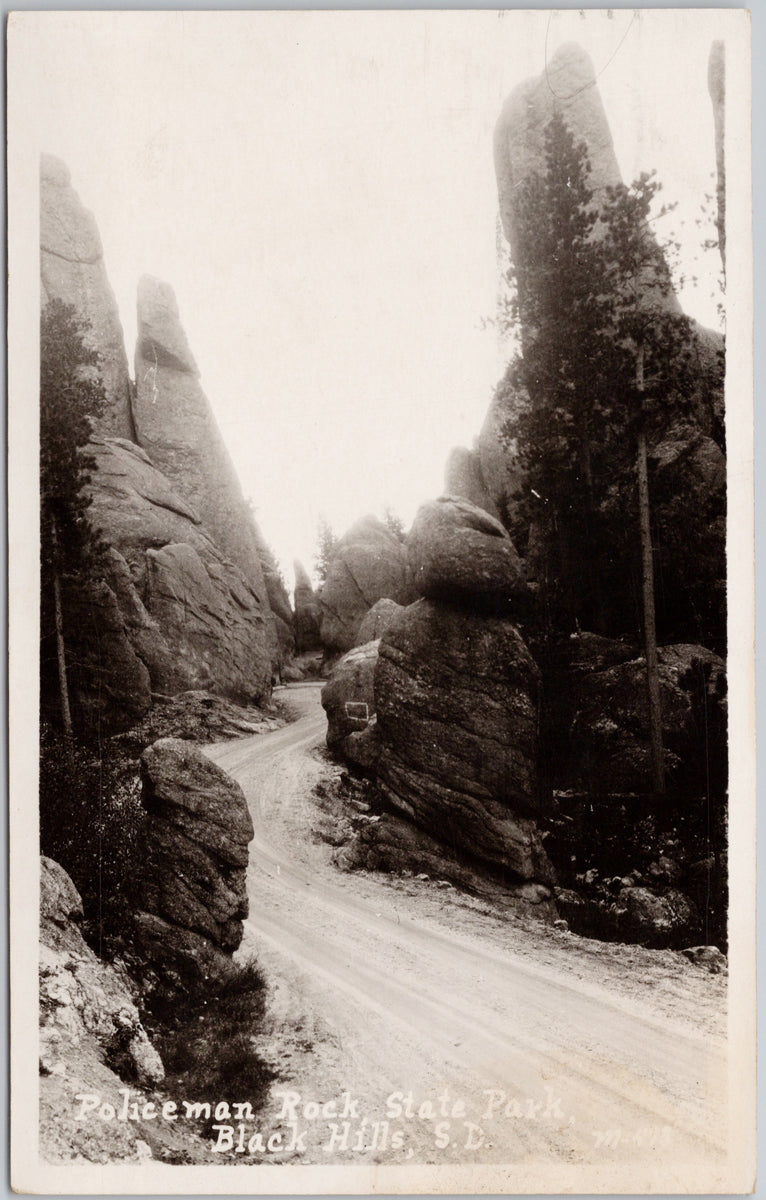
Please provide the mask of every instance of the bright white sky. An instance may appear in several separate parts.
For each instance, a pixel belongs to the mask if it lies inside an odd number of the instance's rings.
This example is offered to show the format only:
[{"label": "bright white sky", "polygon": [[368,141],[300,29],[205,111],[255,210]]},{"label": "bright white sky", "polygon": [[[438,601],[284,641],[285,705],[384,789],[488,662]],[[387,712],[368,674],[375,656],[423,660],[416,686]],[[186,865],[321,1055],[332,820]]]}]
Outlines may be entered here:
[{"label": "bright white sky", "polygon": [[[540,70],[559,44],[576,39],[592,56],[624,178],[656,166],[668,199],[680,200],[688,260],[703,237],[693,221],[715,168],[712,112],[707,90],[707,60],[721,14],[691,10],[557,12],[389,13],[27,13],[23,36],[32,40],[30,89],[35,98],[30,154],[45,150],[67,161],[75,189],[97,219],[132,361],[137,279],[146,272],[171,282],[206,390],[247,494],[292,586],[292,556],[311,566],[320,511],[339,534],[364,513],[390,506],[409,523],[419,503],[441,492],[447,452],[476,437],[503,363],[495,332],[481,323],[494,315],[498,284],[492,132],[503,99],[518,82]],[[716,321],[710,279],[685,301],[688,310],[708,325]]]}]

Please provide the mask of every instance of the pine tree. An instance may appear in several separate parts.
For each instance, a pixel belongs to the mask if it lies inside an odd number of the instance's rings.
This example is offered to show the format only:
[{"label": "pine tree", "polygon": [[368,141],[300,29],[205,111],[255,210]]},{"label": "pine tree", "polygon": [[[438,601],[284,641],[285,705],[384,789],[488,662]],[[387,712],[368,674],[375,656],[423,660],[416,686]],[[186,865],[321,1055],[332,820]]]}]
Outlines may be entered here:
[{"label": "pine tree", "polygon": [[40,461],[42,622],[41,659],[45,661],[45,644],[51,632],[55,645],[61,725],[67,737],[72,735],[72,720],[67,679],[66,636],[63,591],[64,580],[82,581],[96,567],[100,546],[88,520],[89,497],[85,489],[93,463],[85,448],[92,431],[92,421],[102,411],[106,395],[96,372],[99,357],[86,343],[87,327],[72,307],[55,298],[44,307],[41,317],[40,366]]},{"label": "pine tree", "polygon": [[[544,173],[530,178],[520,189],[517,205],[519,239],[524,257],[516,273],[515,318],[520,326],[521,348],[505,382],[529,399],[507,433],[517,439],[528,482],[526,517],[535,524],[542,548],[542,577],[551,580],[556,621],[610,632],[605,609],[605,581],[620,544],[641,546],[642,618],[646,647],[655,791],[664,790],[646,448],[647,433],[659,430],[671,411],[676,416],[693,393],[695,370],[691,325],[670,300],[671,277],[663,250],[651,231],[651,214],[659,186],[651,175],[642,175],[633,185],[610,188],[598,204],[589,182],[590,167],[587,154],[556,111],[546,130]],[[610,511],[623,526],[618,535],[604,517]],[[638,522],[625,517],[637,508]]]},{"label": "pine tree", "polygon": [[320,516],[317,528],[317,550],[314,560],[316,575],[322,583],[326,580],[331,560],[338,543],[338,539],[334,533],[329,523],[324,516]]}]

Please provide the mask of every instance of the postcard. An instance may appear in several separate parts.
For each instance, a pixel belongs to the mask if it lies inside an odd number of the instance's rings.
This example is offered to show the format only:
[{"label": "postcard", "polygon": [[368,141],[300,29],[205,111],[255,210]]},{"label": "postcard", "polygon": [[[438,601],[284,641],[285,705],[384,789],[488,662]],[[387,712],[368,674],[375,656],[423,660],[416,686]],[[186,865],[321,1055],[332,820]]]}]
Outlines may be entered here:
[{"label": "postcard", "polygon": [[755,844],[752,281],[749,13],[744,10],[16,11],[8,24],[10,785],[13,1188],[33,1194],[209,1194],[742,1193],[755,1189]]}]

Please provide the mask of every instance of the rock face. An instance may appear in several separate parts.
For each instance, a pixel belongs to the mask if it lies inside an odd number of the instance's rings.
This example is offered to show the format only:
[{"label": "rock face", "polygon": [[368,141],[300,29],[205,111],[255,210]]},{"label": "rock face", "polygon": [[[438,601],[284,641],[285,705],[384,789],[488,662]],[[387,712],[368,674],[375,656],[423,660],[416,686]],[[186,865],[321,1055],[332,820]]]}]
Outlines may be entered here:
[{"label": "rock face", "polygon": [[107,397],[107,405],[99,423],[100,432],[127,438],[134,437],[131,410],[131,386],[122,330],[115,299],[106,275],[101,241],[93,215],[84,208],[71,185],[69,171],[63,162],[49,155],[41,155],[40,234],[41,299],[43,306],[48,300],[59,299],[74,306],[79,316],[87,321],[91,330],[86,340],[100,354],[100,371]]},{"label": "rock face", "polygon": [[623,934],[646,945],[660,947],[672,944],[683,938],[694,937],[698,932],[698,917],[692,904],[684,894],[675,889],[669,889],[662,895],[656,895],[652,890],[641,887],[630,887],[622,890],[618,895],[615,912],[618,927]]},{"label": "rock face", "polygon": [[406,601],[409,589],[407,554],[403,545],[375,516],[367,516],[355,524],[339,542],[329,565],[327,577],[320,596],[322,643],[326,650],[346,652],[355,645],[362,618],[379,599],[388,598],[401,602]]},{"label": "rock face", "polygon": [[381,791],[390,804],[454,852],[509,873],[510,879],[550,879],[551,869],[532,818],[537,810],[536,765],[539,672],[516,628],[509,621],[485,617],[423,599],[399,613],[381,640],[374,684],[381,752],[378,777]]},{"label": "rock face", "polygon": [[175,296],[168,285],[145,275],[138,284],[138,334],[135,363],[136,389],[134,412],[137,440],[180,497],[191,505],[217,546],[237,566],[265,609],[268,601],[259,553],[258,536],[244,501],[241,488],[199,380],[199,373],[180,322]]},{"label": "rock face", "polygon": [[598,203],[603,196],[606,188],[622,181],[607,120],[596,84],[595,73],[590,58],[577,44],[569,43],[556,51],[541,76],[524,81],[510,94],[504,105],[495,130],[495,168],[503,229],[510,244],[513,261],[517,266],[525,261],[525,248],[521,242],[514,199],[521,184],[532,174],[544,172],[544,133],[556,106],[575,135],[587,146],[591,169],[589,183]]},{"label": "rock face", "polygon": [[504,527],[485,511],[463,499],[446,496],[422,506],[417,514],[407,541],[415,584],[419,594],[428,598],[491,603],[501,607],[517,602],[529,594],[522,563]]},{"label": "rock face", "polygon": [[98,229],[70,185],[68,169],[58,160],[43,156],[41,178],[41,257],[42,303],[55,296],[72,304],[91,329],[87,337],[98,354],[108,402],[90,448],[96,461],[89,488],[93,501],[89,515],[108,547],[102,578],[77,593],[70,587],[64,616],[76,721],[86,730],[98,718],[109,729],[124,729],[147,711],[153,694],[204,688],[244,703],[264,697],[271,687],[272,668],[292,653],[292,612],[273,560],[243,500],[241,490],[204,394],[170,289],[154,280],[143,280],[139,290],[139,336],[136,393],[131,384],[115,300],[106,278]]},{"label": "rock face", "polygon": [[379,640],[352,648],[335,666],[328,681],[322,689],[321,701],[328,718],[327,745],[330,750],[353,756],[354,743],[349,741],[349,736],[366,729],[375,714],[374,675],[378,659]]},{"label": "rock face", "polygon": [[313,589],[308,573],[299,561],[295,559],[294,566],[295,583],[294,596],[294,621],[297,652],[302,653],[319,649],[321,645],[320,634],[321,609],[319,601]]},{"label": "rock face", "polygon": [[456,447],[450,453],[445,470],[445,493],[465,500],[482,509],[499,521],[500,515],[483,476],[482,463],[477,453],[462,447]]},{"label": "rock face", "polygon": [[379,640],[402,606],[389,599],[381,599],[369,611],[363,619],[359,628],[358,641],[359,646],[372,641]]},{"label": "rock face", "polygon": [[[143,1029],[135,1001],[135,988],[125,971],[98,959],[85,942],[76,923],[82,915],[82,901],[71,879],[59,864],[45,857],[40,859],[39,1036],[40,1106],[40,1149],[44,1158],[73,1157],[94,1158],[91,1123],[73,1120],[77,1093],[93,1093],[95,1080],[103,1095],[117,1098],[125,1078],[134,1089],[137,1084],[154,1090],[165,1076],[162,1060]],[[122,1129],[110,1150],[113,1157],[138,1158],[135,1130]]]},{"label": "rock face", "polygon": [[[144,451],[126,440],[100,438],[90,443],[96,466],[90,487],[92,522],[111,546],[106,584],[115,602],[104,600],[116,628],[121,620],[125,638],[148,675],[148,691],[168,694],[193,688],[205,688],[244,701],[263,696],[270,686],[271,666],[265,631],[268,612],[240,570],[220,552],[190,505],[175,493]],[[108,669],[108,660],[101,651],[100,662]]]},{"label": "rock face", "polygon": [[263,573],[270,612],[270,618],[276,647],[272,649],[272,661],[281,668],[292,656],[296,649],[293,613],[284,581],[273,553],[263,537],[260,530],[256,525],[255,530],[260,562]]},{"label": "rock face", "polygon": [[724,142],[725,126],[725,44],[721,41],[715,41],[711,47],[708,68],[708,86],[713,108],[717,174],[717,221],[719,246],[724,270],[726,265],[726,222],[725,146]]},{"label": "rock face", "polygon": [[240,944],[248,905],[245,883],[249,844],[254,832],[245,797],[239,785],[192,744],[168,737],[151,745],[142,756],[142,802],[150,817],[146,827],[145,860],[137,896],[140,911],[150,917],[148,928],[156,933],[166,925],[166,939],[177,951],[190,950],[189,958],[196,959],[195,948],[231,954]]}]

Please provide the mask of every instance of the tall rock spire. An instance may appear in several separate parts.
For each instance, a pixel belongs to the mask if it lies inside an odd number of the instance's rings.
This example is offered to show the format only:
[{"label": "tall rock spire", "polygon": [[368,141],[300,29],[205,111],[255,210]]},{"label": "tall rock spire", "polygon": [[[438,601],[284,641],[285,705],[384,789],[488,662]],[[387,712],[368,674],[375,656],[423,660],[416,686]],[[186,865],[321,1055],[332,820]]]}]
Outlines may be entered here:
[{"label": "tall rock spire", "polygon": [[94,217],[82,204],[71,185],[68,167],[57,158],[44,154],[41,158],[40,194],[40,260],[42,305],[54,298],[74,306],[79,316],[87,322],[87,341],[100,357],[99,371],[107,396],[107,406],[97,425],[99,433],[132,439],[133,435],[130,401],[131,389],[123,333],[113,292],[106,276],[101,240]]},{"label": "tall rock spire", "polygon": [[171,286],[153,277],[143,276],[138,285],[138,332],[135,363],[136,385],[134,416],[138,443],[186,501],[190,503],[219,546],[239,568],[267,610],[268,601],[254,521],[247,508],[238,479],[199,378],[199,372],[180,321],[177,303]]}]

